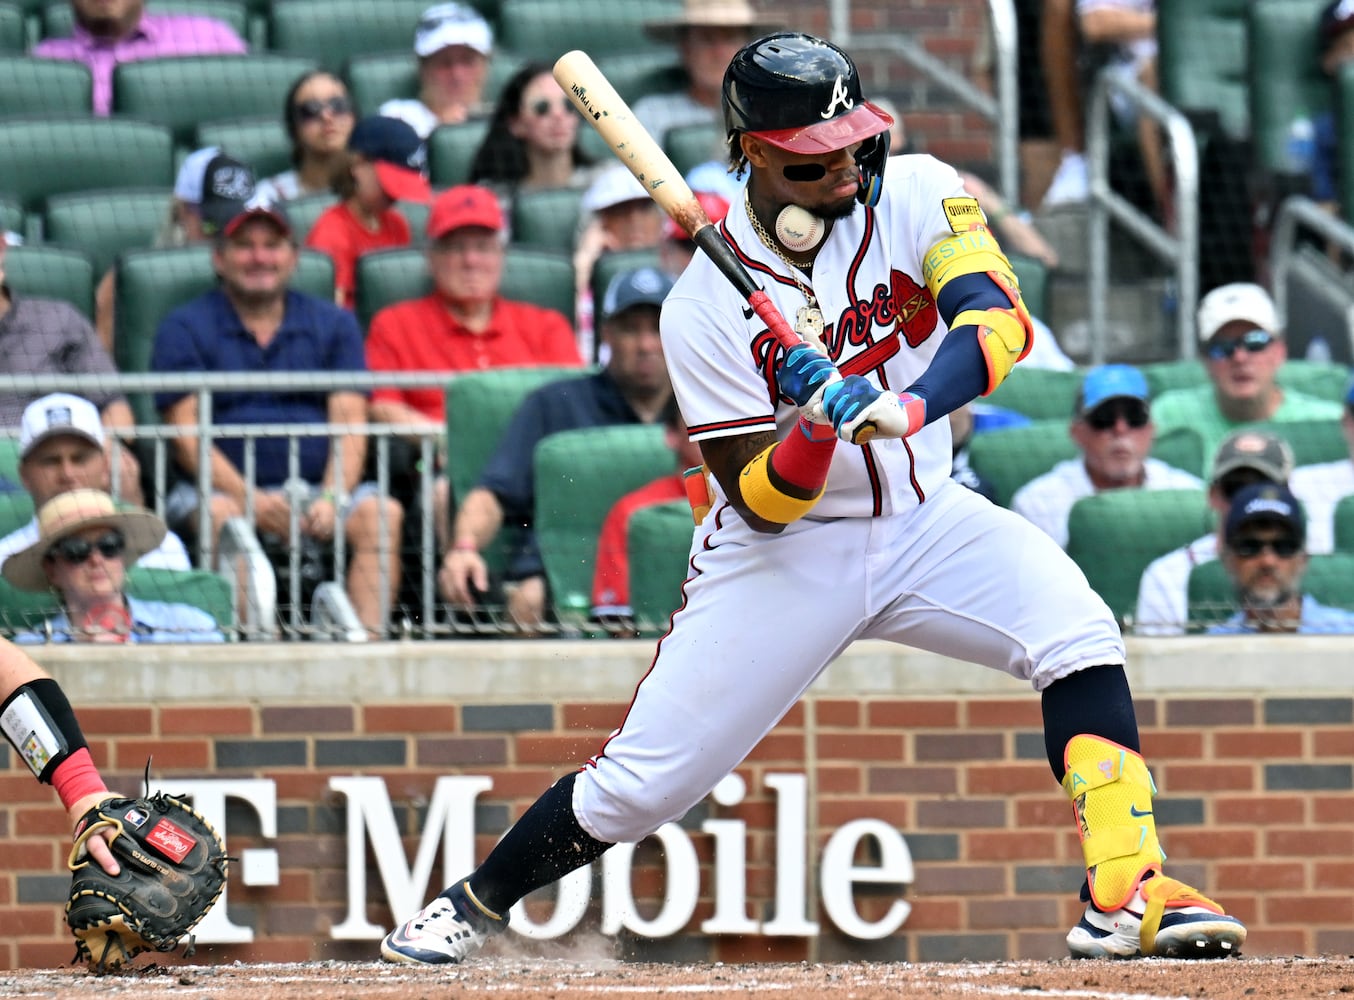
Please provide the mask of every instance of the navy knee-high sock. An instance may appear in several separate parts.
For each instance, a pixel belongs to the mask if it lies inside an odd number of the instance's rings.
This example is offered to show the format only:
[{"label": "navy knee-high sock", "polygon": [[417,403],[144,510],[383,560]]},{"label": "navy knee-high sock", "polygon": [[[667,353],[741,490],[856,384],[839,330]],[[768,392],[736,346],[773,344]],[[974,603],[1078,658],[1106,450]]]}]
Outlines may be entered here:
[{"label": "navy knee-high sock", "polygon": [[1042,703],[1046,751],[1051,768],[1060,783],[1065,773],[1064,752],[1069,740],[1078,734],[1090,734],[1105,738],[1140,753],[1139,735],[1130,690],[1121,665],[1105,665],[1080,670],[1052,683],[1042,694]]},{"label": "navy knee-high sock", "polygon": [[592,838],[579,825],[572,808],[572,794],[577,771],[562,778],[549,788],[508,831],[469,880],[476,897],[492,911],[503,915],[519,900],[536,889],[546,886],[601,856],[611,845]]}]

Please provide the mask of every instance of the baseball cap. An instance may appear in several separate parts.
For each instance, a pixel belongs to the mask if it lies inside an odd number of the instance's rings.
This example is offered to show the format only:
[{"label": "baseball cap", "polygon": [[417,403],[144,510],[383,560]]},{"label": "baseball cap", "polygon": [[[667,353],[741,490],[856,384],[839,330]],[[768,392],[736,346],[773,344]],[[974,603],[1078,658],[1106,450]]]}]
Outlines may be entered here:
[{"label": "baseball cap", "polygon": [[581,201],[581,209],[586,213],[595,212],[627,202],[642,199],[647,200],[649,196],[643,185],[626,167],[618,163],[612,163],[599,172],[585,192]]},{"label": "baseball cap", "polygon": [[423,58],[448,47],[458,45],[466,46],[485,56],[491,55],[493,44],[493,34],[490,25],[476,10],[461,3],[450,2],[435,5],[425,10],[415,30],[414,51],[418,57]]},{"label": "baseball cap", "polygon": [[[718,223],[726,216],[730,208],[730,201],[718,194],[706,191],[695,191],[694,196],[712,223]],[[664,222],[663,234],[666,239],[680,241],[689,241],[693,237],[669,215]]]},{"label": "baseball cap", "polygon": [[60,435],[80,436],[102,449],[105,440],[102,422],[97,407],[85,398],[65,393],[53,393],[35,400],[24,409],[21,420],[20,443],[20,458],[26,458],[33,449],[49,438]]},{"label": "baseball cap", "polygon": [[1145,375],[1136,367],[1120,364],[1097,366],[1086,373],[1076,398],[1075,415],[1084,416],[1104,403],[1117,398],[1129,398],[1147,402],[1151,396]]},{"label": "baseball cap", "polygon": [[213,235],[225,225],[256,192],[255,175],[249,166],[211,146],[190,154],[185,160],[177,176],[174,190],[175,196],[185,202],[196,206],[206,234]]},{"label": "baseball cap", "polygon": [[1325,53],[1340,35],[1354,27],[1354,0],[1333,0],[1322,11],[1318,24],[1318,49],[1321,54]]},{"label": "baseball cap", "polygon": [[290,220],[281,202],[274,200],[269,194],[260,192],[245,202],[235,206],[234,211],[220,227],[221,234],[231,236],[250,219],[263,218],[270,220],[281,232],[285,237],[293,234]]},{"label": "baseball cap", "polygon": [[1254,469],[1273,483],[1286,483],[1296,465],[1294,454],[1288,442],[1277,434],[1260,429],[1242,429],[1230,433],[1220,444],[1214,458],[1210,481],[1216,483],[1229,473],[1239,469]]},{"label": "baseball cap", "polygon": [[657,268],[647,266],[621,272],[610,281],[603,296],[601,314],[603,320],[609,320],[631,308],[641,305],[660,307],[673,285],[673,279]]},{"label": "baseball cap", "polygon": [[1247,282],[1238,282],[1216,287],[1200,301],[1197,312],[1197,328],[1200,341],[1206,344],[1226,325],[1233,322],[1244,322],[1277,336],[1280,331],[1276,307],[1269,293],[1262,286]]},{"label": "baseball cap", "polygon": [[1236,493],[1229,508],[1225,523],[1224,536],[1229,543],[1235,539],[1245,525],[1261,521],[1277,522],[1287,528],[1299,543],[1305,541],[1305,517],[1301,506],[1295,495],[1284,485],[1272,483],[1256,483],[1244,487]]},{"label": "baseball cap", "polygon": [[432,203],[426,226],[427,237],[431,240],[435,240],[457,229],[468,227],[480,227],[497,232],[504,230],[504,216],[497,198],[492,191],[477,185],[459,185],[450,188],[438,195]]},{"label": "baseball cap", "polygon": [[348,148],[374,164],[381,188],[393,201],[431,202],[431,189],[425,175],[427,159],[424,143],[412,126],[400,119],[383,116],[368,116],[357,121],[348,141]]}]

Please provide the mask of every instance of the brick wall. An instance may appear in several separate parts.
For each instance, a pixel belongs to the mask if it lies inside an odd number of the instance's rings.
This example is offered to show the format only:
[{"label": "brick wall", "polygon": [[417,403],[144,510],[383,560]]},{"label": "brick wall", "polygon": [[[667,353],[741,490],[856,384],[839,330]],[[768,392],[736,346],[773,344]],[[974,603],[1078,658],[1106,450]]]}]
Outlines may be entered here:
[{"label": "brick wall", "polygon": [[[871,652],[841,664],[762,742],[740,770],[748,795],[734,808],[703,802],[683,823],[702,861],[702,902],[682,934],[657,940],[621,940],[627,956],[730,961],[871,958],[930,960],[1060,956],[1064,931],[1077,919],[1080,852],[1068,805],[1047,771],[1037,698],[1003,676],[956,665],[979,689],[948,694],[928,689],[941,671],[904,652],[882,671]],[[113,786],[136,789],[148,755],[166,790],[178,779],[256,777],[276,782],[278,836],[264,839],[252,811],[232,808],[226,816],[230,851],[275,847],[281,872],[278,885],[244,886],[237,866],[229,884],[230,919],[256,932],[249,945],[203,945],[194,961],[364,959],[375,955],[375,942],[331,940],[328,930],[346,914],[345,800],[329,789],[329,778],[359,774],[383,778],[411,860],[437,775],[475,773],[494,783],[477,801],[475,853],[480,856],[553,778],[592,753],[623,715],[627,692],[648,661],[645,644],[524,644],[534,659],[512,666],[510,644],[469,644],[409,644],[411,652],[367,653],[360,673],[329,656],[297,664],[294,647],[269,663],[261,646],[242,645],[183,660],[160,650],[161,663],[56,661],[47,664],[73,695],[95,755]],[[1161,791],[1156,810],[1171,873],[1214,894],[1250,926],[1249,954],[1348,953],[1354,945],[1354,701],[1339,687],[1235,693],[1158,690],[1136,677],[1143,743]],[[765,778],[786,771],[809,775],[809,839],[815,857],[834,829],[853,819],[881,818],[903,833],[917,869],[905,896],[914,909],[899,932],[876,942],[845,938],[821,912],[818,938],[712,938],[698,932],[709,912],[711,839],[698,828],[705,818],[736,818],[748,824],[748,912],[766,917],[774,879],[774,800]],[[0,876],[0,966],[63,965],[73,952],[61,924],[67,825],[50,789],[37,785],[12,753],[0,765],[0,827],[9,860]],[[637,897],[652,907],[663,889],[659,851],[640,851],[634,877]],[[117,695],[117,705],[89,697],[122,668],[160,689]],[[368,919],[387,928],[392,919],[367,847]],[[864,887],[856,891],[856,907],[865,919],[880,918],[898,894]],[[850,693],[858,674],[894,691]],[[1231,662],[1275,658],[1253,644]],[[918,693],[905,696],[895,674],[916,676]],[[1335,676],[1339,660],[1322,653],[1323,676]],[[580,930],[596,934],[595,911]],[[435,889],[448,877],[436,868]]]}]

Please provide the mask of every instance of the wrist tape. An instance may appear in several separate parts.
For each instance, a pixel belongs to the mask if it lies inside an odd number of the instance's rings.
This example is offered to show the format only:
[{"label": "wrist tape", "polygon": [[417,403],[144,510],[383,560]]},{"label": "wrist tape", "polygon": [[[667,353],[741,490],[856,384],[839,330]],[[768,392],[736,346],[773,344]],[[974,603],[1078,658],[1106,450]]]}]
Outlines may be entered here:
[{"label": "wrist tape", "polygon": [[88,747],[72,708],[57,682],[50,678],[40,678],[19,686],[0,706],[0,728],[39,781],[50,784],[53,773],[60,764],[74,752]]}]

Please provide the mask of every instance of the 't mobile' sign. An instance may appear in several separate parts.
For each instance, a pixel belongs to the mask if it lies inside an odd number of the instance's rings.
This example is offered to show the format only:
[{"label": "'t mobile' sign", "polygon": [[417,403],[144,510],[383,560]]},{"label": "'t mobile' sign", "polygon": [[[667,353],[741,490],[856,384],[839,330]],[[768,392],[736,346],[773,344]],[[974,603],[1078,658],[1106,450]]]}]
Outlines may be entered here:
[{"label": "'t mobile' sign", "polygon": [[[412,864],[402,849],[402,840],[384,779],[363,776],[331,777],[328,787],[346,798],[346,916],[329,931],[334,939],[377,940],[390,929],[367,920],[367,845],[370,841],[385,896],[397,921],[407,919],[444,887],[429,884],[439,844],[443,871],[450,879],[474,870],[475,800],[493,787],[488,776],[443,776],[436,781]],[[765,783],[775,796],[775,889],[769,920],[750,917],[747,899],[746,824],[736,819],[706,819],[699,828],[714,841],[712,866],[714,913],[700,924],[700,932],[711,935],[815,936],[820,925],[808,917],[807,777],[789,773],[766,775]],[[879,939],[893,933],[907,920],[911,905],[899,897],[877,921],[865,921],[855,907],[854,886],[861,883],[909,886],[915,873],[904,836],[883,820],[865,818],[846,823],[833,833],[818,860],[818,887],[824,911],[842,934],[859,939]],[[665,892],[657,913],[647,918],[640,913],[630,888],[634,845],[618,844],[601,858],[601,933],[612,935],[625,931],[654,939],[674,935],[691,922],[700,896],[701,869],[694,844],[684,829],[670,822],[651,835],[660,842],[666,867]],[[174,780],[175,792],[184,796],[226,836],[226,799],[245,801],[256,811],[264,839],[277,836],[276,783],[266,779]],[[545,940],[561,936],[578,926],[590,905],[593,879],[587,866],[559,880],[555,910],[546,922],[533,924],[521,903],[512,910],[511,932]],[[194,932],[201,943],[244,943],[254,940],[253,929],[230,922],[224,896]],[[277,852],[269,847],[240,851],[241,879],[249,886],[276,885],[279,880]],[[717,805],[738,805],[747,794],[744,779],[730,774],[710,794]],[[869,867],[853,863],[860,842],[872,839],[879,862]]]}]

